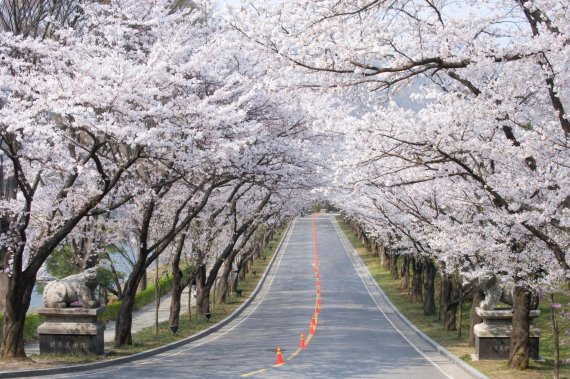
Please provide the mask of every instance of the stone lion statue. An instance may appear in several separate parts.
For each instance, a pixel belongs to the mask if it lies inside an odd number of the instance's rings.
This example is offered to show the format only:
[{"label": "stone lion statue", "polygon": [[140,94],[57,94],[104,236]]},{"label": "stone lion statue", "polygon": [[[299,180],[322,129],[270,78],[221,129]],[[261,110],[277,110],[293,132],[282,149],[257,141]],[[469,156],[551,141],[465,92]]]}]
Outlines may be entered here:
[{"label": "stone lion statue", "polygon": [[95,290],[98,284],[96,268],[90,268],[78,274],[73,275],[57,280],[49,282],[45,287],[43,293],[43,299],[44,307],[49,308],[66,308],[72,303],[80,301],[84,308],[97,308],[100,302],[96,299]]},{"label": "stone lion statue", "polygon": [[[484,293],[485,299],[481,301],[479,307],[484,310],[494,310],[497,304],[501,302],[511,306],[513,305],[513,293],[515,285],[513,279],[502,279],[490,271],[483,271],[478,278],[478,282],[481,289]],[[534,293],[531,297],[530,309],[537,309],[538,305],[538,297]]]}]

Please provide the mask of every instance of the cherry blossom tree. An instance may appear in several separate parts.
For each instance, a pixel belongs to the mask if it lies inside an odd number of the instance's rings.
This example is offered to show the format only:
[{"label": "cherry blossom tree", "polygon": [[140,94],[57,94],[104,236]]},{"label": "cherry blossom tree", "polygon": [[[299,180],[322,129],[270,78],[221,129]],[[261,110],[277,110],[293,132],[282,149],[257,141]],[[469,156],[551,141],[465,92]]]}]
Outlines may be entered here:
[{"label": "cherry blossom tree", "polygon": [[[377,1],[299,1],[287,5],[270,2],[257,2],[253,8],[244,5],[234,24],[243,34],[280,58],[282,63],[279,73],[295,85],[333,89],[344,99],[361,98],[358,113],[370,113],[356,122],[362,135],[347,143],[364,151],[357,153],[355,181],[360,198],[351,204],[362,211],[361,203],[372,203],[384,220],[372,229],[378,233],[387,223],[400,230],[400,237],[416,247],[421,246],[446,264],[447,269],[469,269],[475,275],[481,267],[504,270],[517,281],[510,365],[521,369],[528,365],[528,306],[530,289],[547,286],[569,276],[565,250],[569,243],[568,227],[568,135],[570,131],[567,109],[569,100],[568,63],[570,52],[567,5],[558,1],[481,1],[473,2]],[[411,91],[419,106],[412,110],[389,104],[400,90]],[[398,198],[414,200],[412,205],[397,202]]]},{"label": "cherry blossom tree", "polygon": [[7,291],[1,352],[4,359],[25,356],[23,346],[23,323],[37,272],[50,254],[81,221],[92,215],[101,214],[100,204],[112,210],[132,197],[128,182],[137,175],[136,162],[154,160],[157,152],[172,145],[174,141],[167,139],[178,122],[188,112],[165,100],[175,98],[177,86],[169,85],[176,76],[170,69],[181,57],[182,52],[175,50],[185,36],[176,28],[198,16],[188,8],[173,8],[169,2],[144,3],[124,1],[110,4],[89,3],[81,6],[81,21],[74,27],[53,28],[48,38],[44,34],[9,31],[1,34],[2,143],[5,176],[15,178],[16,195],[4,199],[2,206],[5,224],[3,236],[4,270],[7,275]]}]

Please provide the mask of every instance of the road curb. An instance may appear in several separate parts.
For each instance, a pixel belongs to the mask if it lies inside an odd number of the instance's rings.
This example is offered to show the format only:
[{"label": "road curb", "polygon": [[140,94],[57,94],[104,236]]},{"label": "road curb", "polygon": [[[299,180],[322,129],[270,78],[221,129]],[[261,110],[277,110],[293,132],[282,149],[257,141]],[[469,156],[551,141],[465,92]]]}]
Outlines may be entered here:
[{"label": "road curb", "polygon": [[348,239],[335,218],[333,223],[336,223],[340,230],[342,237],[347,241],[347,245],[351,247],[353,256],[355,257],[366,270],[367,275],[371,278],[373,283],[375,284],[381,295],[386,302],[398,317],[409,327],[416,333],[426,342],[432,346],[438,353],[444,356],[470,374],[473,378],[480,379],[489,379],[487,376],[477,370],[443,347],[409,321],[390,300],[376,281]]},{"label": "road curb", "polygon": [[0,378],[19,378],[61,374],[65,373],[87,371],[97,369],[104,368],[145,358],[173,349],[208,336],[217,331],[232,321],[246,309],[258,295],[276,259],[282,252],[283,243],[291,230],[292,220],[288,225],[263,275],[249,298],[228,316],[216,324],[209,328],[186,338],[157,348],[134,354],[124,357],[99,362],[44,369],[13,371],[8,371],[0,372]]}]

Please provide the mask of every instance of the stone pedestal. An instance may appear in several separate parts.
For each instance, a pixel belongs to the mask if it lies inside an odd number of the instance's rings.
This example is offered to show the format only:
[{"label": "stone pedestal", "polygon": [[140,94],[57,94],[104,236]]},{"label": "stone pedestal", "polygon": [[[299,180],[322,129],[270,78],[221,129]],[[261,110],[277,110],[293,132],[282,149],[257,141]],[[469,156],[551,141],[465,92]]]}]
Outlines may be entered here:
[{"label": "stone pedestal", "polygon": [[[474,326],[474,333],[476,337],[476,355],[479,360],[506,360],[509,358],[510,346],[510,338],[512,330],[512,309],[506,309],[484,310],[477,307],[476,312],[483,319],[483,323]],[[531,358],[535,359],[539,359],[539,345],[540,329],[536,328],[531,325],[530,332],[530,350]],[[531,321],[540,315],[540,311],[534,309],[530,314]]]},{"label": "stone pedestal", "polygon": [[104,334],[105,324],[97,320],[98,316],[103,312],[103,308],[92,309],[76,308],[42,308],[38,310],[38,314],[43,315],[47,320],[38,327],[38,332],[40,347],[40,354],[73,354],[98,355],[104,353]]}]

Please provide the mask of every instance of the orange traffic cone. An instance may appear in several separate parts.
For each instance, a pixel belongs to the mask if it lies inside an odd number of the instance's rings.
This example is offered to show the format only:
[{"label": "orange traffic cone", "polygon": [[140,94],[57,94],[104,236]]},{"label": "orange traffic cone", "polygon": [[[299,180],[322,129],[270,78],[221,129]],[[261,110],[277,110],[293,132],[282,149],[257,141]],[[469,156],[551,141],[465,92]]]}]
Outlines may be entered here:
[{"label": "orange traffic cone", "polygon": [[280,346],[279,347],[278,345],[276,358],[275,365],[280,365],[284,363],[282,359],[282,356]]},{"label": "orange traffic cone", "polygon": [[300,349],[304,349],[306,347],[304,335],[302,333],[300,336],[300,342],[298,348]]},{"label": "orange traffic cone", "polygon": [[315,330],[314,324],[312,323],[311,322],[308,334],[311,335],[313,335]]}]

